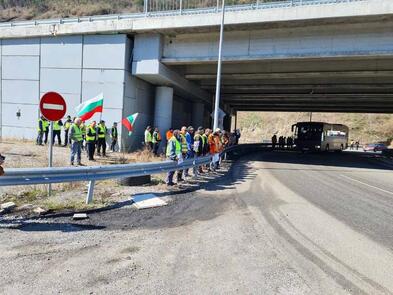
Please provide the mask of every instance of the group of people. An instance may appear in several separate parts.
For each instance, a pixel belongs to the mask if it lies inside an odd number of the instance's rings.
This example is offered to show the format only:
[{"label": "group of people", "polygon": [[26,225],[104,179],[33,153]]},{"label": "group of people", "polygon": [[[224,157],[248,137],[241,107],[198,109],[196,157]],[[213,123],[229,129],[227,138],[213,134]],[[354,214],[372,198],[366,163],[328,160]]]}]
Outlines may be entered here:
[{"label": "group of people", "polygon": [[[219,169],[220,161],[220,155],[225,148],[238,143],[240,136],[240,132],[238,131],[231,133],[222,130],[218,128],[214,131],[208,128],[199,127],[195,130],[192,126],[186,127],[184,126],[180,129],[169,129],[166,133],[167,144],[166,149],[166,159],[180,163],[184,160],[189,159],[194,159],[205,156],[211,156],[212,160],[210,165],[195,167],[193,169],[193,177],[195,178],[199,175],[209,171]],[[166,183],[168,186],[172,186],[185,180],[189,176],[189,169],[173,171],[167,172]],[[146,134],[152,129],[148,125],[145,138],[150,136]],[[154,153],[154,144],[147,143],[148,148],[152,146]],[[174,176],[176,172],[176,183],[174,181]],[[154,131],[159,133],[157,127]],[[152,136],[154,138],[154,132]]]},{"label": "group of people", "polygon": [[[75,165],[74,164],[75,157],[78,165],[82,165],[81,160],[81,154],[82,150],[86,150],[89,161],[95,161],[94,157],[96,153],[99,156],[106,157],[106,152],[107,146],[106,141],[109,131],[105,124],[105,120],[101,120],[97,125],[97,121],[92,121],[89,125],[85,126],[83,121],[79,118],[75,118],[74,122],[71,126],[69,135],[71,144],[71,165]],[[116,147],[118,140],[118,135],[117,122],[114,122],[112,128],[110,129],[111,147],[110,147],[112,152],[116,152]]]},{"label": "group of people", "polygon": [[[165,153],[165,155],[169,160],[181,162],[187,159],[192,159],[209,155],[212,157],[212,164],[205,167],[194,167],[193,172],[194,177],[207,171],[219,169],[220,161],[220,153],[227,147],[233,145],[238,144],[240,136],[240,131],[236,130],[232,133],[224,131],[220,129],[213,130],[201,127],[195,130],[192,126],[187,127],[183,126],[180,130],[171,128],[165,134],[167,143]],[[59,121],[54,122],[53,127],[53,144],[56,138],[59,146],[66,146],[70,145],[71,151],[70,164],[74,166],[75,160],[77,165],[82,165],[82,150],[86,150],[89,161],[95,161],[95,155],[106,157],[107,141],[107,136],[110,135],[111,143],[110,149],[115,153],[118,141],[118,134],[117,123],[114,122],[112,128],[108,129],[103,119],[98,123],[94,121],[87,125],[79,118],[72,118],[68,115],[65,122]],[[144,143],[147,149],[157,156],[161,155],[160,148],[162,137],[158,128],[153,128],[149,126],[145,129],[144,139]],[[38,133],[36,144],[41,145],[48,143],[49,129],[50,124],[43,116],[39,119],[38,126]],[[177,182],[184,181],[189,175],[189,169],[177,171]],[[175,184],[173,180],[175,170],[168,173],[166,182],[170,186]],[[62,141],[61,132],[63,129],[64,141]]]},{"label": "group of people", "polygon": [[272,147],[274,150],[277,146],[277,148],[283,148],[281,149],[287,148],[291,149],[294,145],[294,141],[292,137],[287,137],[281,136],[277,138],[277,136],[275,133],[272,137],[271,141],[272,143]]},{"label": "group of people", "polygon": [[359,141],[356,141],[356,142],[353,140],[351,140],[350,145],[350,150],[359,150],[360,145]]},{"label": "group of people", "polygon": [[[71,155],[70,159],[71,165],[74,165],[75,158],[78,165],[82,165],[81,160],[81,156],[82,150],[86,150],[88,159],[90,161],[95,161],[94,157],[96,153],[99,156],[106,157],[107,143],[107,136],[110,135],[111,143],[110,149],[114,152],[116,151],[118,140],[118,133],[117,124],[115,121],[109,131],[103,119],[98,123],[94,121],[87,125],[79,118],[72,118],[68,115],[64,124],[61,120],[53,122],[53,144],[57,138],[57,145],[67,147],[69,144],[71,148]],[[38,134],[36,142],[37,145],[48,144],[49,129],[50,123],[43,116],[39,119],[38,126]],[[63,128],[64,141],[62,141],[61,131]]]}]

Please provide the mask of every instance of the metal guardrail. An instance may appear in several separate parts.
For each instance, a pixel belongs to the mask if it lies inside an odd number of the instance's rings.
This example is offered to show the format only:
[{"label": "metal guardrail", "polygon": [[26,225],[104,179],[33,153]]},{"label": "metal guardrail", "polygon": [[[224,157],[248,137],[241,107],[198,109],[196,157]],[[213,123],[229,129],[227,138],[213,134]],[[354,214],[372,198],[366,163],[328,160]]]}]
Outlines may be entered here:
[{"label": "metal guardrail", "polygon": [[[188,15],[214,13],[218,13],[220,10],[219,0],[215,0],[218,4],[209,7],[201,8],[187,8],[191,6],[186,4],[188,0],[175,0],[176,4],[171,7],[167,5],[160,9],[159,8],[149,9],[149,7],[157,7],[151,4],[151,2],[157,2],[160,0],[145,0],[145,5],[142,13],[140,12],[128,14],[104,15],[90,16],[85,17],[53,19],[26,21],[17,21],[0,23],[0,28],[19,27],[32,27],[40,25],[49,25],[70,24],[101,21],[116,20],[125,20],[149,17],[155,17],[181,15]],[[286,0],[282,1],[276,0],[253,0],[246,4],[236,4],[226,6],[225,11],[239,11],[261,9],[269,9],[302,6],[329,4],[337,4],[354,2],[369,1],[367,0]]]},{"label": "metal guardrail", "polygon": [[[27,185],[46,184],[72,182],[89,181],[89,186],[86,201],[86,203],[91,203],[93,197],[95,181],[110,179],[116,179],[128,177],[134,177],[157,174],[177,170],[182,170],[210,163],[211,157],[207,156],[198,158],[186,160],[180,164],[173,161],[168,161],[148,163],[143,163],[119,165],[96,166],[84,167],[67,167],[45,168],[33,168],[27,169],[23,168],[7,169],[4,176],[0,177],[0,186],[12,186]],[[239,145],[230,147],[224,151],[224,154],[231,153],[241,152],[246,149],[247,150],[259,148],[268,146],[266,144],[249,144],[245,145]]]}]

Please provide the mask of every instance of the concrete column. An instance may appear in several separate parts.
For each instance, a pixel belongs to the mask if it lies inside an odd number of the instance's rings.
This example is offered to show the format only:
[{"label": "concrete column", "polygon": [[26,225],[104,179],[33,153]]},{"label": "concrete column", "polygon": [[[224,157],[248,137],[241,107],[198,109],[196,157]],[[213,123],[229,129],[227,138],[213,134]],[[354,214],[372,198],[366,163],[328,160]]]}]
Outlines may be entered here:
[{"label": "concrete column", "polygon": [[230,127],[231,131],[230,129],[231,133],[233,130],[237,129],[237,114],[236,112],[232,114],[231,115],[231,129]]},{"label": "concrete column", "polygon": [[196,129],[200,126],[205,127],[207,126],[203,126],[204,120],[204,105],[203,103],[195,102],[193,103],[192,114],[192,124],[195,129]]},{"label": "concrete column", "polygon": [[[154,127],[158,127],[160,131],[163,141],[164,145],[166,141],[165,135],[166,131],[171,127],[172,123],[173,98],[173,88],[169,87],[156,87],[155,103],[154,122]],[[164,146],[162,144],[161,148]]]}]

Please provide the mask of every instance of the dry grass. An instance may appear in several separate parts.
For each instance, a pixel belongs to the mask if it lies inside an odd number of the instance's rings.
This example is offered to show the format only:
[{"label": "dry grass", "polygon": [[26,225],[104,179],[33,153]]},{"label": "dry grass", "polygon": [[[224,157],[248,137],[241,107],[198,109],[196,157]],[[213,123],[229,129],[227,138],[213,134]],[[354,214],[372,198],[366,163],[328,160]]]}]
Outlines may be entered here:
[{"label": "dry grass", "polygon": [[[87,191],[87,183],[83,182],[61,183],[52,185],[53,195],[48,199],[47,189],[48,185],[23,186],[0,188],[0,203],[10,201],[14,202],[19,206],[26,204],[30,204],[40,206],[50,210],[59,210],[70,209],[79,210],[91,208],[103,207],[118,201],[119,196],[113,196],[114,194],[128,189],[120,187],[116,180],[106,180],[100,182],[96,185],[93,204],[89,205],[85,205],[85,199]],[[9,139],[3,139],[0,145],[0,153],[6,156],[4,168],[6,173],[8,168],[47,167],[48,159],[48,146],[36,146],[34,142],[25,140]],[[96,157],[98,162],[87,162],[85,152],[82,156],[82,161],[92,165],[103,165],[124,164],[140,162],[146,162],[161,161],[163,158],[155,157],[147,150],[141,150],[134,153],[127,154],[119,153],[109,153],[107,158]],[[70,153],[69,148],[58,147],[54,146],[54,167],[68,166]],[[164,175],[159,175],[154,177],[152,183],[158,190],[163,182]]]},{"label": "dry grass", "polygon": [[[393,115],[387,114],[348,114],[326,113],[313,113],[312,118],[313,121],[320,121],[334,123],[339,123],[347,125],[350,129],[350,140],[358,140],[362,143],[379,142],[391,143],[393,138]],[[270,140],[271,136],[275,133],[279,135],[288,136],[292,134],[291,129],[291,125],[299,121],[308,121],[310,113],[295,113],[253,112],[239,112],[238,125],[242,131],[241,142],[259,142],[262,140]]]},{"label": "dry grass", "polygon": [[33,1],[29,0],[4,0],[0,2],[0,21],[23,20],[37,19],[54,18],[62,18],[83,16],[90,15],[101,15],[119,13],[128,13],[142,11],[143,0],[114,0],[110,1],[104,0],[37,0]]}]

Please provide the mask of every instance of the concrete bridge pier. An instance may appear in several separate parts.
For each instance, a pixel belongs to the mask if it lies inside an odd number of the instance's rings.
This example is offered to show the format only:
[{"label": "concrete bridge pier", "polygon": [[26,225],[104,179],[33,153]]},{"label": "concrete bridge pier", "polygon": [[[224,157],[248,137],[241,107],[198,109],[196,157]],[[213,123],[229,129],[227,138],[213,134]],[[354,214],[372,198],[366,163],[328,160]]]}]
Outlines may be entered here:
[{"label": "concrete bridge pier", "polygon": [[155,98],[154,124],[155,127],[158,127],[160,132],[162,136],[163,143],[167,142],[166,141],[165,134],[168,129],[173,126],[172,125],[173,101],[173,96],[174,92],[173,88],[164,86],[159,86],[161,87],[156,87]]}]

